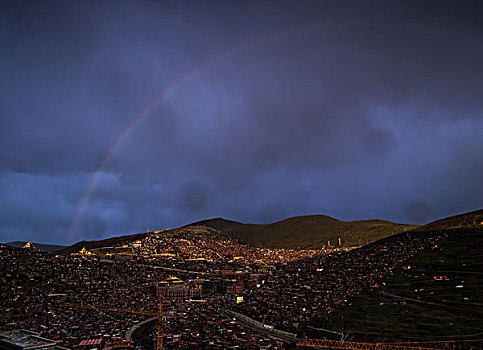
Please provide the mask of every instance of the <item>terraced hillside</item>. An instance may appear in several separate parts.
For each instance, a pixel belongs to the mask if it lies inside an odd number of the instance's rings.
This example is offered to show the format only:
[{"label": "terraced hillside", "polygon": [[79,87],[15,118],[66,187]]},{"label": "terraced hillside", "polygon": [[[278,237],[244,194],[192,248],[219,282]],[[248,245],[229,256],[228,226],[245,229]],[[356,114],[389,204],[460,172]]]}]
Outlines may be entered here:
[{"label": "terraced hillside", "polygon": [[[458,339],[480,339],[483,335],[483,226],[481,222],[483,210],[473,212],[438,221],[408,234],[422,235],[437,232],[442,237],[432,249],[427,249],[409,259],[391,275],[380,281],[378,287],[368,289],[356,297],[349,300],[345,307],[316,321],[312,327],[340,331],[349,334],[349,339],[363,341],[367,340],[376,341],[394,340],[415,341],[428,341]],[[309,328],[310,337],[324,337],[324,332]],[[474,220],[480,220],[476,226]]]}]

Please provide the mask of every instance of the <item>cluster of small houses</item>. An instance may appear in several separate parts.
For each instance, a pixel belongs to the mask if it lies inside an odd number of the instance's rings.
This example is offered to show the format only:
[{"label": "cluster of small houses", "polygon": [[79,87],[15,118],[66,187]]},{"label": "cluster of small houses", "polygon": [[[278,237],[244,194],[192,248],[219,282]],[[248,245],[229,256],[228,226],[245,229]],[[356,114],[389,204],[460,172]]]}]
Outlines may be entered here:
[{"label": "cluster of small houses", "polygon": [[[377,284],[376,280],[382,277],[415,253],[434,244],[435,240],[411,239],[378,245],[372,245],[352,251],[338,251],[328,254],[316,254],[312,251],[285,251],[258,250],[234,243],[205,240],[159,240],[150,238],[106,249],[91,250],[84,248],[68,256],[54,256],[33,252],[33,244],[25,245],[26,254],[11,249],[3,256],[0,248],[0,268],[9,266],[7,260],[16,259],[20,271],[27,271],[32,264],[32,271],[26,274],[18,271],[0,272],[0,279],[4,279],[7,285],[1,286],[10,299],[3,301],[4,307],[11,303],[17,307],[22,307],[18,324],[35,326],[37,317],[41,317],[47,329],[35,328],[44,334],[59,337],[58,343],[84,349],[130,346],[130,343],[108,344],[105,338],[87,337],[93,327],[101,334],[114,326],[117,337],[126,329],[126,325],[142,321],[142,317],[136,314],[117,322],[106,316],[99,319],[94,309],[81,312],[72,308],[66,309],[64,303],[68,297],[73,303],[100,304],[139,309],[142,304],[156,305],[159,294],[167,307],[189,316],[166,321],[165,341],[171,348],[210,347],[228,348],[241,344],[245,349],[284,348],[283,342],[261,336],[243,327],[225,314],[226,304],[234,312],[255,324],[259,323],[274,330],[297,332],[325,312],[330,312],[344,304],[349,296],[357,294],[365,286]],[[52,319],[80,336],[77,344],[61,341],[67,337],[49,325]],[[65,290],[46,305],[45,295],[54,295],[52,288]],[[8,280],[19,282],[19,278],[29,278],[26,284],[18,287],[8,286]],[[264,257],[274,265],[255,262]],[[435,281],[447,280],[446,276],[432,276]],[[11,327],[6,327],[0,325],[0,331],[13,331]],[[199,255],[206,248],[208,260]],[[394,303],[402,303],[406,301],[395,299]],[[42,313],[50,308],[49,314]]]}]

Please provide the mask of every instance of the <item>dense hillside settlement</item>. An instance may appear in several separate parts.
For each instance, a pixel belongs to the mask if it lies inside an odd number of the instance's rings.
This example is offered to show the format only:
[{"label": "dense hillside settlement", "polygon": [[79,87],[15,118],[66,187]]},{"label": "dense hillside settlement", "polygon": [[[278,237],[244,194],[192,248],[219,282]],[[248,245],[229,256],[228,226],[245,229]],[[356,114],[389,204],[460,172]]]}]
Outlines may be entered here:
[{"label": "dense hillside settlement", "polygon": [[[140,239],[121,242],[116,246],[82,250],[71,254],[42,253],[30,248],[16,248],[4,246],[0,247],[0,290],[1,296],[0,333],[20,329],[33,331],[68,348],[98,348],[124,336],[132,327],[147,319],[155,319],[158,311],[158,299],[160,295],[163,302],[164,348],[228,348],[235,345],[245,349],[273,348],[280,349],[289,347],[302,337],[312,322],[346,304],[349,297],[359,294],[365,287],[377,285],[379,279],[389,274],[406,259],[423,250],[434,246],[446,234],[440,230],[415,234],[402,234],[355,249],[309,250],[254,248],[240,243],[212,229],[205,227],[190,227],[181,229],[153,232]],[[155,336],[151,326],[147,331],[149,336]]]}]

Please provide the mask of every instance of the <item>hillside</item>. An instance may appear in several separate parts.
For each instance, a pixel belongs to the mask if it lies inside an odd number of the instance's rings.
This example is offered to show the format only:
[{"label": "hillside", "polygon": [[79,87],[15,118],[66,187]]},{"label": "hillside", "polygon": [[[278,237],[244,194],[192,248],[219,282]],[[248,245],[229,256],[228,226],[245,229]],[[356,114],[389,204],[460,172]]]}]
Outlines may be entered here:
[{"label": "hillside", "polygon": [[235,221],[233,221],[221,218],[215,218],[211,219],[205,220],[186,225],[185,227],[198,226],[204,226],[209,227],[224,233],[231,237],[239,240],[246,243],[249,241],[251,236],[260,230],[266,225],[262,224],[247,224]]},{"label": "hillside", "polygon": [[276,248],[310,248],[319,249],[327,246],[329,240],[332,247],[339,247],[339,237],[342,247],[363,245],[394,234],[406,231],[418,227],[413,225],[404,225],[382,220],[363,220],[346,222],[322,215],[312,215],[295,217],[269,224],[245,224],[220,218],[201,221],[191,225],[201,225],[213,228],[223,232],[249,245]]},{"label": "hillside", "polygon": [[[422,226],[399,224],[382,220],[363,220],[344,222],[328,216],[322,215],[299,216],[290,218],[270,224],[249,224],[218,218],[204,220],[179,228],[117,236],[97,241],[82,241],[64,249],[64,253],[78,252],[83,246],[89,249],[122,245],[129,242],[142,239],[153,233],[161,233],[165,235],[184,235],[188,238],[198,235],[207,235],[213,239],[227,239],[231,238],[256,247],[303,249],[319,249],[327,246],[329,240],[331,247],[339,247],[339,237],[341,241],[341,247],[347,247],[364,245],[400,233],[434,230],[446,228],[470,227],[479,227],[483,219],[483,209],[473,212],[459,215],[441,220]],[[196,226],[202,226],[209,230],[201,230]]]},{"label": "hillside", "polygon": [[189,227],[171,229],[139,233],[128,235],[118,236],[101,240],[93,241],[81,241],[73,245],[62,250],[62,253],[72,253],[77,252],[84,247],[89,250],[98,248],[113,247],[119,246],[134,241],[140,240],[152,234],[157,234],[161,237],[167,238],[172,237],[178,238],[193,239],[229,240],[230,237],[214,229],[207,227],[202,227],[193,226]]},{"label": "hillside", "polygon": [[[64,246],[58,245],[44,244],[32,242],[35,248],[36,249],[42,252],[51,252],[58,251],[66,247]],[[4,244],[13,247],[20,248],[24,246],[28,242],[24,241],[16,241],[12,242],[9,242]]]},{"label": "hillside", "polygon": [[[422,236],[436,233],[442,238],[430,249],[426,249],[412,257],[396,269],[393,274],[381,279],[377,287],[368,288],[356,297],[350,298],[345,307],[313,323],[312,327],[340,331],[349,334],[349,339],[356,341],[385,341],[394,339],[406,341],[440,341],[454,339],[480,339],[482,335],[481,330],[481,322],[474,322],[483,319],[483,274],[481,270],[483,263],[483,226],[481,222],[482,210],[476,211],[440,220],[404,234]],[[325,336],[311,327],[310,336],[316,337]],[[397,239],[396,235],[387,239]]]},{"label": "hillside", "polygon": [[435,221],[419,227],[414,230],[416,231],[425,231],[446,229],[473,228],[479,228],[483,227],[483,209],[473,211],[456,215]]}]

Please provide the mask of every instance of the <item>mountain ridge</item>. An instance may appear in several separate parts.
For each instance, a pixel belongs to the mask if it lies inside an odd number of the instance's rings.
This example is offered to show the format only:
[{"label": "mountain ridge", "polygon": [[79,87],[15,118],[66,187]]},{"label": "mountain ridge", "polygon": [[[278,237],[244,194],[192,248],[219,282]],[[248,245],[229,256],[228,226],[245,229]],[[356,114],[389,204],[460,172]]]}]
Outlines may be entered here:
[{"label": "mountain ridge", "polygon": [[[244,223],[219,217],[199,221],[177,228],[115,236],[104,239],[92,241],[80,241],[62,250],[66,253],[76,251],[85,246],[89,249],[112,245],[141,239],[150,234],[157,233],[171,234],[175,232],[182,234],[182,230],[198,226],[203,226],[218,231],[228,237],[255,247],[303,249],[317,249],[326,248],[329,240],[332,248],[359,246],[367,244],[399,234],[414,232],[471,226],[483,228],[483,208],[470,212],[456,215],[434,221],[422,226],[395,223],[387,220],[377,219],[346,221],[339,220],[326,215],[311,215],[290,217],[276,222],[265,224]],[[337,243],[341,237],[341,246]]]},{"label": "mountain ridge", "polygon": [[483,209],[477,209],[471,211],[450,216],[445,218],[439,219],[418,227],[413,230],[415,231],[422,231],[435,230],[448,229],[471,228],[483,228]]},{"label": "mountain ridge", "polygon": [[271,223],[263,224],[247,224],[222,218],[213,218],[195,222],[185,226],[207,226],[223,232],[249,245],[273,248],[303,248],[320,249],[324,247],[343,247],[363,245],[394,234],[416,228],[416,225],[399,224],[384,220],[376,219],[347,221],[342,221],[326,215],[307,215],[291,217]]}]

